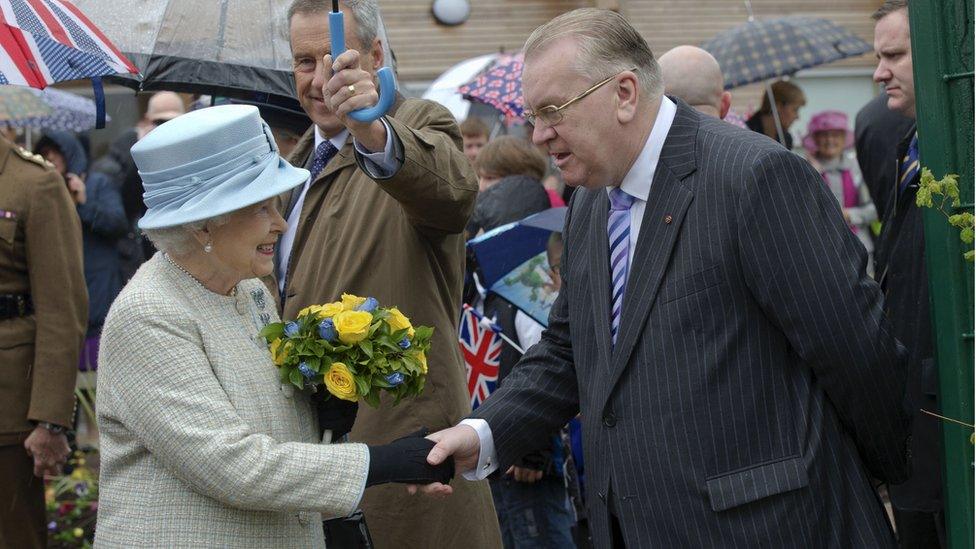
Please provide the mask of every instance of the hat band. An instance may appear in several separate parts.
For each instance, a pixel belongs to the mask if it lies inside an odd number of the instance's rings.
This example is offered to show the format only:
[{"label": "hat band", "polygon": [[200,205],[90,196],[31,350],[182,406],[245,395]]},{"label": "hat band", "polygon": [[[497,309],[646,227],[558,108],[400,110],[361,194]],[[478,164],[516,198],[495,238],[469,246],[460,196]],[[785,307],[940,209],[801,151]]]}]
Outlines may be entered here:
[{"label": "hat band", "polygon": [[[144,201],[149,211],[172,211],[198,204],[214,191],[220,190],[221,194],[231,193],[235,190],[246,186],[253,181],[270,166],[278,164],[279,158],[276,150],[268,145],[267,140],[263,137],[255,137],[231,149],[237,154],[228,160],[214,165],[214,157],[226,156],[228,151],[212,157],[173,169],[152,173],[139,172],[143,178],[144,190]],[[196,164],[204,164],[210,166],[205,169],[188,172]]]}]

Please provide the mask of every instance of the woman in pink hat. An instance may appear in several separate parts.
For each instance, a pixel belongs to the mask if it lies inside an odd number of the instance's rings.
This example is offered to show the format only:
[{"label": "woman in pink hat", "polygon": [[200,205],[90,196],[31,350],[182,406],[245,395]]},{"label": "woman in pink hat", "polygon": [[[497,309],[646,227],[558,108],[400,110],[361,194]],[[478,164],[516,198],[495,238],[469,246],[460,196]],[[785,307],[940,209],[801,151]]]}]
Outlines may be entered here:
[{"label": "woman in pink hat", "polygon": [[844,218],[870,254],[873,250],[870,224],[878,219],[877,211],[871,199],[858,167],[852,148],[854,140],[853,133],[849,128],[847,115],[838,111],[823,111],[814,115],[809,122],[807,135],[803,138],[803,145],[807,153],[807,158],[822,176],[825,182],[841,206]]}]

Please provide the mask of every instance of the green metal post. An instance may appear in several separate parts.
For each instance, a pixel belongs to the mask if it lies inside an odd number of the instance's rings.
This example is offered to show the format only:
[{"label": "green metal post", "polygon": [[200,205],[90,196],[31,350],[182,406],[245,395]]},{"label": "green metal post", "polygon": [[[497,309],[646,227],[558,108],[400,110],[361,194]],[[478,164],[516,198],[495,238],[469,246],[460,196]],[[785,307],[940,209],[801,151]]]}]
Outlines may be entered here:
[{"label": "green metal post", "polygon": [[[920,156],[921,164],[931,169],[936,178],[952,173],[958,174],[963,205],[960,209],[972,210],[974,181],[974,27],[973,4],[971,0],[912,0],[909,5]],[[964,249],[957,229],[949,226],[944,216],[930,208],[925,212],[926,258],[930,289],[936,360],[940,372],[941,414],[973,425],[973,393],[974,344],[973,333],[973,265],[963,259]],[[970,439],[973,430],[946,421],[943,425],[944,443],[944,481],[945,515],[949,548],[974,548],[974,447]]]}]

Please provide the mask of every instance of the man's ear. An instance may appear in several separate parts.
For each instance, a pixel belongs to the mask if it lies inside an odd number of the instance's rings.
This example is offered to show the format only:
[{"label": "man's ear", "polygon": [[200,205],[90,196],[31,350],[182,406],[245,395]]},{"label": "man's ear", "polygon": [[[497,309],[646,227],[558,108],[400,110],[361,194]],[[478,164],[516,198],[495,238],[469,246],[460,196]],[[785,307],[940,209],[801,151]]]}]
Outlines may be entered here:
[{"label": "man's ear", "polygon": [[724,120],[729,111],[731,106],[732,96],[730,92],[724,91],[722,94],[720,103],[719,118]]},{"label": "man's ear", "polygon": [[617,116],[620,123],[626,123],[634,119],[637,112],[640,95],[640,91],[638,81],[636,75],[628,70],[619,75],[616,79]]},{"label": "man's ear", "polygon": [[378,37],[373,40],[370,50],[368,54],[369,64],[368,70],[374,73],[384,66],[384,53],[382,41]]}]

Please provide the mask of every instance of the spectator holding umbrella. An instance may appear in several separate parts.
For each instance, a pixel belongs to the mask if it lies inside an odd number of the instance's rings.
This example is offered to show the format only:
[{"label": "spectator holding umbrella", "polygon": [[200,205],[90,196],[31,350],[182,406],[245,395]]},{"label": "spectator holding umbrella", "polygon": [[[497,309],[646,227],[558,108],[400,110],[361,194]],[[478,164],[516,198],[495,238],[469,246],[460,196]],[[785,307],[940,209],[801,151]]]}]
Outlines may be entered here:
[{"label": "spectator holding umbrella", "polygon": [[793,150],[793,139],[788,130],[799,117],[799,111],[806,103],[806,99],[802,90],[796,85],[788,81],[779,81],[770,85],[783,135],[783,140],[778,139],[778,132],[769,93],[763,92],[761,108],[749,118],[746,123],[748,128],[765,135],[781,143],[789,150]]},{"label": "spectator holding umbrella", "polygon": [[870,254],[873,250],[874,246],[869,225],[879,217],[851,150],[854,138],[845,113],[838,111],[822,111],[813,116],[808,125],[808,131],[803,140],[803,146],[806,151],[808,160],[821,175],[831,192],[839,202],[845,220]]}]

